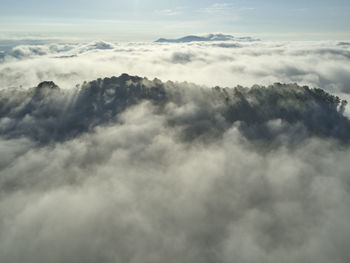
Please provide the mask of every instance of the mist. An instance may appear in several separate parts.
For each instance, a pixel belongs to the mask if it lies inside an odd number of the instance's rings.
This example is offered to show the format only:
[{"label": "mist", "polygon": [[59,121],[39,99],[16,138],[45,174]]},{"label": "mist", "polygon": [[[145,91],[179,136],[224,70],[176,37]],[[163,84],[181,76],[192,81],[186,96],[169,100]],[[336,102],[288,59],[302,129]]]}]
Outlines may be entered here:
[{"label": "mist", "polygon": [[[40,82],[32,86],[30,80],[24,87],[12,86],[0,90],[0,262],[237,262],[349,262],[350,255],[347,245],[350,240],[348,222],[350,211],[349,119],[344,115],[346,101],[321,89],[294,84],[276,84],[229,88],[216,86],[211,88],[186,82],[160,80],[123,74],[118,77],[105,78],[65,85],[73,79],[67,78],[64,87],[53,81]],[[51,59],[39,54],[29,59],[6,58],[8,67],[36,60]],[[24,81],[26,74],[18,80]]]},{"label": "mist", "polygon": [[63,43],[57,42],[41,44],[15,46],[2,55],[0,67],[0,88],[21,86],[26,88],[33,87],[43,81],[53,81],[63,88],[69,88],[74,85],[100,78],[117,76],[123,73],[145,77],[150,79],[157,78],[167,81],[193,82],[200,85],[211,86],[233,87],[237,85],[250,86],[255,84],[268,85],[278,82],[283,83],[294,83],[320,88],[333,93],[342,94],[349,94],[349,67],[350,47],[346,41],[302,41],[298,42],[276,41],[268,41],[246,42],[242,41],[175,43],[112,43],[101,41],[86,43]]}]

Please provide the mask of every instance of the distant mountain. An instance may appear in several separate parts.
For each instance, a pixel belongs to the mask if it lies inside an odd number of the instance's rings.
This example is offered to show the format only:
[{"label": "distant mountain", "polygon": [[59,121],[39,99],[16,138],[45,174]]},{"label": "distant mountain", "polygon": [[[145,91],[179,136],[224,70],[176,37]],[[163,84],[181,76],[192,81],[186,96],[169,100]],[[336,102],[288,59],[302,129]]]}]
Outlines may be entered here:
[{"label": "distant mountain", "polygon": [[162,43],[178,43],[197,42],[201,42],[222,41],[243,41],[248,42],[255,41],[259,41],[259,39],[255,39],[250,37],[235,37],[231,35],[223,34],[208,34],[210,35],[199,36],[195,35],[191,35],[187,36],[177,39],[169,39],[161,38],[155,41],[155,42]]}]

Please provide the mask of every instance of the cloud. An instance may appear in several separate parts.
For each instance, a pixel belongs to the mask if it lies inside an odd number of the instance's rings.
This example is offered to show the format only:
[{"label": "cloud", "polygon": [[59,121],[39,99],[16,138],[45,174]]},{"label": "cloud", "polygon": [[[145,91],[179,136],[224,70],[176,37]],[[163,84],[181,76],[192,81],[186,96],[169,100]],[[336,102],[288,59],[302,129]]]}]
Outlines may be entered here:
[{"label": "cloud", "polygon": [[114,44],[103,41],[97,41],[89,43],[87,45],[83,45],[79,50],[79,53],[83,53],[88,51],[105,50],[110,50],[115,48],[115,46]]},{"label": "cloud", "polygon": [[155,12],[156,14],[164,16],[177,16],[183,14],[183,9],[185,8],[181,7],[178,7],[174,9],[170,9],[156,10]]},{"label": "cloud", "polygon": [[[118,75],[127,72],[134,75],[145,76],[152,79],[156,77],[166,80],[191,81],[202,85],[213,86],[227,86],[231,87],[236,85],[251,86],[255,84],[269,85],[278,82],[291,83],[295,82],[312,87],[318,87],[331,92],[342,93],[349,93],[348,77],[350,69],[347,62],[349,54],[347,46],[340,45],[336,42],[247,42],[230,41],[214,43],[181,43],[177,44],[157,43],[124,43],[114,44],[103,42],[100,47],[108,47],[108,49],[97,48],[96,43],[74,44],[59,46],[55,44],[40,46],[23,46],[15,48],[15,51],[20,49],[22,56],[15,58],[9,53],[5,53],[4,60],[0,65],[0,88],[15,86],[32,87],[45,80],[51,80],[63,87],[71,87],[71,83],[78,83],[108,76]],[[192,54],[190,62],[183,64],[171,59],[181,53],[186,54]]]},{"label": "cloud", "polygon": [[52,55],[55,54],[68,51],[73,47],[71,45],[61,44],[50,44],[48,45],[40,44],[38,45],[19,45],[12,48],[11,51],[6,54],[7,55],[18,59],[27,58],[38,56]]},{"label": "cloud", "polygon": [[234,9],[234,4],[230,3],[215,3],[210,6],[205,8],[201,8],[200,11],[201,12],[213,14],[222,13],[226,13]]},{"label": "cloud", "polygon": [[348,42],[339,42],[338,45],[341,46],[350,46],[350,43]]},{"label": "cloud", "polygon": [[185,64],[191,62],[192,60],[195,56],[195,54],[189,53],[176,52],[172,54],[172,55],[171,61],[174,63],[178,63]]},{"label": "cloud", "polygon": [[[175,44],[98,42],[79,44],[24,45],[5,52],[0,68],[0,262],[188,262],[325,262],[348,263],[350,258],[347,245],[350,240],[349,143],[350,123],[342,97],[348,98],[348,79],[347,46],[332,42],[233,42]],[[13,56],[13,50],[22,50],[21,56]],[[142,76],[138,77],[125,74],[117,77],[123,72]],[[327,92],[337,92],[339,98]]]},{"label": "cloud", "polygon": [[[1,92],[6,111],[5,117],[11,119],[24,109],[32,109],[23,116],[32,120],[28,128],[53,130],[45,121],[50,121],[58,127],[74,128],[74,122],[86,123],[91,129],[60,141],[37,143],[37,138],[28,132],[19,137],[6,138],[11,132],[1,133],[0,222],[0,261],[5,262],[126,262],[231,262],[235,259],[239,262],[348,262],[350,257],[346,245],[350,239],[348,227],[350,195],[348,189],[350,167],[348,163],[349,147],[331,136],[318,136],[324,128],[333,127],[339,129],[350,121],[343,118],[332,100],[336,98],[320,91],[293,86],[254,87],[250,89],[207,89],[184,83],[163,82],[124,75],[118,78],[99,80],[89,83],[78,89],[61,90],[52,83],[43,83],[33,90],[7,90]],[[255,142],[237,122],[221,126],[225,121],[221,113],[227,107],[236,112],[228,118],[238,117],[243,122],[255,122],[252,116],[260,114],[256,121],[265,123],[267,129],[280,134],[270,142],[282,141],[270,148]],[[221,135],[213,134],[210,141],[198,135],[198,140],[182,140],[182,136],[192,129],[199,135],[204,131],[211,133],[210,127],[221,129]],[[314,124],[320,129],[309,133],[302,143],[288,145],[285,138],[298,138]],[[108,112],[127,102],[126,107],[115,116]],[[109,116],[106,123],[95,123],[104,118],[104,113]],[[37,100],[28,106],[23,100],[25,96],[30,101]],[[71,120],[72,125],[64,126],[65,120]],[[287,116],[294,116],[297,121],[290,121]],[[258,107],[254,113],[253,104]],[[67,130],[61,130],[62,137]]]}]

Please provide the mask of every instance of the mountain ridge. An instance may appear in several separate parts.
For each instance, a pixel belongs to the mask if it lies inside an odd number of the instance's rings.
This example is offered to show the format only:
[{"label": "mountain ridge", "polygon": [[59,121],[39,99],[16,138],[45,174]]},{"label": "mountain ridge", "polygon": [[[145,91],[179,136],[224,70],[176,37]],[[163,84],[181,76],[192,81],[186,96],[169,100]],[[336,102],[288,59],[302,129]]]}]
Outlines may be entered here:
[{"label": "mountain ridge", "polygon": [[235,37],[231,35],[227,34],[217,33],[219,34],[198,35],[190,35],[183,37],[175,39],[160,38],[154,42],[159,43],[180,43],[199,42],[204,42],[225,41],[229,41],[248,42],[259,41],[261,40],[250,37]]},{"label": "mountain ridge", "polygon": [[[167,126],[179,128],[183,141],[201,140],[205,138],[213,138],[222,136],[227,130],[236,126],[249,141],[276,141],[278,137],[282,135],[298,141],[312,136],[333,138],[343,142],[350,142],[350,120],[342,115],[347,102],[320,89],[313,89],[295,84],[286,84],[276,83],[267,87],[256,85],[250,88],[238,86],[234,88],[224,88],[220,87],[206,88],[193,84],[173,82],[163,82],[158,79],[151,80],[122,73],[119,77],[115,77],[93,80],[71,89],[61,89],[53,82],[42,82],[36,87],[27,90],[19,89],[0,90],[0,118],[6,120],[0,128],[0,134],[9,138],[15,138],[25,136],[43,143],[68,140],[86,132],[93,131],[94,127],[115,123],[119,115],[130,108],[146,102],[154,108],[159,116],[163,117]],[[183,109],[193,109],[188,112]]]}]

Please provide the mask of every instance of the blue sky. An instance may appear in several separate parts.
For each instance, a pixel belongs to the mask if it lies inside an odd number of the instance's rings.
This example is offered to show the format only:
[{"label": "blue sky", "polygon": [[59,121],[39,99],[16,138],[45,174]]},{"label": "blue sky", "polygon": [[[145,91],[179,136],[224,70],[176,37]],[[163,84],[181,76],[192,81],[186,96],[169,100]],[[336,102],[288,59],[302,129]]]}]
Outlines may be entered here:
[{"label": "blue sky", "polygon": [[221,32],[234,33],[240,35],[250,35],[270,39],[350,39],[350,0],[344,0],[296,0],[292,1],[274,0],[250,0],[224,1],[196,0],[188,1],[180,0],[176,1],[164,0],[131,0],[127,1],[113,0],[50,0],[0,0],[0,33],[16,35],[50,35],[71,36],[87,38],[114,38],[118,40],[151,40],[158,37],[174,37],[197,33]]}]

